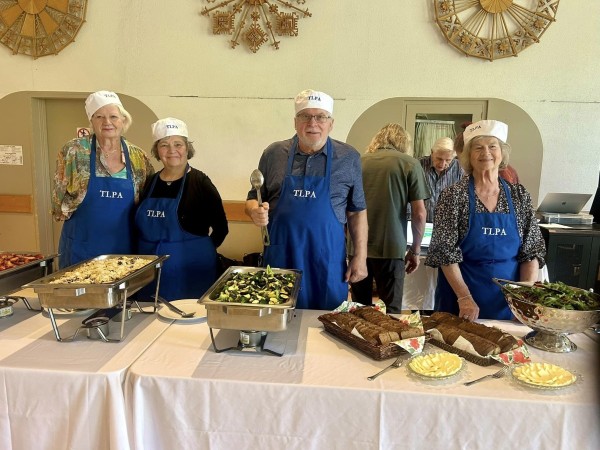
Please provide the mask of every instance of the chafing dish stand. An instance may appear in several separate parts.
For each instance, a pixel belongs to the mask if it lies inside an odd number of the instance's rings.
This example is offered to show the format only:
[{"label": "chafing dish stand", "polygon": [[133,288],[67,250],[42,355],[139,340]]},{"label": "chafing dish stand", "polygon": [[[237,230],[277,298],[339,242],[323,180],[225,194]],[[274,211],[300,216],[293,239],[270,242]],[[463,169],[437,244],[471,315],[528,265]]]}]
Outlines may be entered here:
[{"label": "chafing dish stand", "polygon": [[267,331],[252,331],[240,330],[240,338],[237,346],[233,346],[222,349],[217,348],[213,332],[213,328],[209,328],[212,344],[216,353],[224,352],[230,350],[243,351],[247,349],[253,350],[257,353],[266,353],[272,355],[281,357],[284,353],[279,353],[263,347],[264,346],[268,333]]},{"label": "chafing dish stand", "polygon": [[[113,283],[100,285],[88,284],[77,284],[72,286],[52,284],[50,282],[52,278],[56,278],[66,271],[72,270],[73,266],[69,267],[57,272],[52,276],[41,279],[24,286],[34,288],[40,299],[40,304],[47,310],[57,342],[73,341],[81,331],[85,330],[89,338],[96,338],[96,334],[102,341],[114,343],[122,341],[125,335],[125,323],[130,317],[129,305],[134,303],[140,312],[152,314],[158,310],[158,294],[160,286],[160,277],[163,263],[170,255],[157,256],[153,255],[130,255],[142,258],[148,259],[148,264],[119,280]],[[73,336],[64,339],[60,334],[53,308],[62,308],[66,305],[56,298],[68,297],[72,308],[104,308],[121,307],[120,334],[118,339],[108,338],[106,331],[109,318],[103,317],[96,317],[97,312],[84,320]],[[156,278],[156,286],[154,306],[151,312],[144,311],[137,301],[128,300],[128,296],[135,293]],[[126,255],[103,255],[94,259],[106,259]]]}]

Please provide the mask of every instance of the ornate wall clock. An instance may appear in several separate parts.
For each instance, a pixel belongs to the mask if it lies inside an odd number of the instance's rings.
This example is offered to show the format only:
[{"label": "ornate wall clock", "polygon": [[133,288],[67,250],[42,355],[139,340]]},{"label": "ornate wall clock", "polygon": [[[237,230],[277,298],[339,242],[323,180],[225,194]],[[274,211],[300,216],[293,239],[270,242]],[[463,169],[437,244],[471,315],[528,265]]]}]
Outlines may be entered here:
[{"label": "ornate wall clock", "polygon": [[450,44],[467,55],[492,61],[498,59],[516,55],[534,43],[538,42],[543,34],[555,19],[560,0],[433,0],[435,13],[436,21],[442,32]]},{"label": "ornate wall clock", "polygon": [[[206,7],[200,13],[205,16],[211,16],[213,34],[226,34],[232,36],[230,43],[231,48],[236,48],[240,43],[240,39],[244,41],[252,52],[256,53],[263,44],[270,41],[273,48],[278,50],[280,42],[275,36],[298,36],[298,16],[307,17],[313,16],[307,9],[302,9],[294,4],[301,5],[305,4],[306,0],[220,0],[216,6]],[[214,3],[218,0],[205,0],[209,3]]]},{"label": "ornate wall clock", "polygon": [[32,56],[34,58],[58,53],[73,41],[85,19],[87,0],[0,0],[0,42],[12,50],[14,55],[18,53]]}]

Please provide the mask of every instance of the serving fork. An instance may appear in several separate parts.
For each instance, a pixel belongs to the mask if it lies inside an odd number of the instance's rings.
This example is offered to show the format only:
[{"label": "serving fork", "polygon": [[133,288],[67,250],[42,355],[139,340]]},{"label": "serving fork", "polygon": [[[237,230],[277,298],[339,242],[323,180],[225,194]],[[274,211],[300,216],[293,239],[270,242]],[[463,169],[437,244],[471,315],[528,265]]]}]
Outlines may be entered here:
[{"label": "serving fork", "polygon": [[379,372],[371,376],[367,377],[368,380],[371,381],[378,377],[380,375],[388,371],[388,370],[397,368],[401,366],[403,362],[402,358],[402,354],[391,364],[383,369]]},{"label": "serving fork", "polygon": [[489,378],[501,378],[508,372],[509,366],[504,366],[503,368],[492,374],[489,374],[474,380],[467,382],[463,383],[465,387],[466,386],[469,386]]}]

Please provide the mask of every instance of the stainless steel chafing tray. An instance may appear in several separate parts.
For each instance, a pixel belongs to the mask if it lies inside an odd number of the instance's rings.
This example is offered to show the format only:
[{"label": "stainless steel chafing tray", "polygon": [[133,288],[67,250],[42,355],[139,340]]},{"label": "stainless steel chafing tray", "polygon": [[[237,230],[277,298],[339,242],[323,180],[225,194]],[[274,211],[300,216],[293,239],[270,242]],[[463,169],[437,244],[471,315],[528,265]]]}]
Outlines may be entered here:
[{"label": "stainless steel chafing tray", "polygon": [[[23,285],[44,276],[52,273],[54,260],[59,254],[52,254],[19,266],[0,271],[0,295],[8,295],[21,289]],[[11,251],[10,253],[21,255],[39,255],[39,252]],[[2,254],[7,252],[0,252]]]},{"label": "stainless steel chafing tray", "polygon": [[262,268],[239,266],[233,266],[228,268],[206,293],[197,301],[205,305],[207,312],[207,323],[210,328],[261,331],[280,331],[285,330],[292,316],[291,312],[295,307],[302,275],[301,271],[290,269],[271,268],[274,274],[295,274],[295,279],[288,302],[274,305],[264,304],[240,303],[216,301],[215,299],[225,283],[230,280],[235,273],[252,273],[267,269]]},{"label": "stainless steel chafing tray", "polygon": [[[33,288],[38,295],[42,307],[49,308],[72,308],[76,309],[109,308],[123,303],[127,296],[131,295],[154,280],[157,276],[161,263],[168,258],[168,255],[159,256],[153,255],[103,255],[60,270],[50,275],[29,283],[23,287]],[[58,279],[66,273],[73,271],[87,262],[99,260],[106,260],[120,257],[139,258],[147,260],[147,264],[122,278],[110,283],[95,284],[83,283],[50,283]]]}]

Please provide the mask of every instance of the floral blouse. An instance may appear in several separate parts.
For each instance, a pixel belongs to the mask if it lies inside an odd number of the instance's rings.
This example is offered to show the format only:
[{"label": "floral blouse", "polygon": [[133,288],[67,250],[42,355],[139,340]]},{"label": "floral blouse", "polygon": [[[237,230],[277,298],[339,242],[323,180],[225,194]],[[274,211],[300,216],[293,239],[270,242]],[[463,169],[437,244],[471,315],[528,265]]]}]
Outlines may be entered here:
[{"label": "floral blouse", "polygon": [[[56,171],[54,177],[54,186],[52,194],[52,215],[55,220],[60,221],[68,220],[82,202],[86,194],[90,173],[91,137],[75,138],[66,143],[58,154]],[[133,175],[135,202],[137,204],[139,200],[140,193],[155,171],[144,151],[138,147],[125,140],[131,163]],[[112,176],[106,168],[100,158],[100,152],[96,152],[96,176]]]},{"label": "floral blouse", "polygon": [[[459,182],[446,188],[441,194],[435,209],[433,236],[425,263],[428,267],[439,267],[463,262],[462,252],[459,246],[467,234],[469,227],[469,181],[471,177],[465,176]],[[521,244],[517,257],[518,262],[524,262],[537,258],[541,269],[545,264],[545,256],[546,252],[545,243],[537,222],[529,193],[522,184],[513,184],[507,183],[514,207]],[[500,189],[497,206],[495,212],[504,213],[509,213],[507,198],[504,189]],[[476,195],[476,203],[475,208],[478,213],[488,211]]]}]

